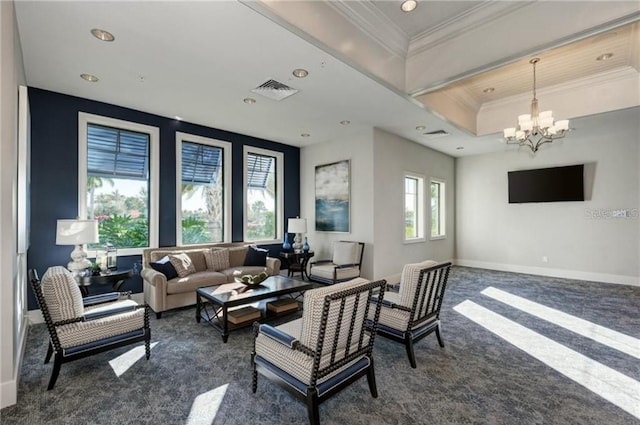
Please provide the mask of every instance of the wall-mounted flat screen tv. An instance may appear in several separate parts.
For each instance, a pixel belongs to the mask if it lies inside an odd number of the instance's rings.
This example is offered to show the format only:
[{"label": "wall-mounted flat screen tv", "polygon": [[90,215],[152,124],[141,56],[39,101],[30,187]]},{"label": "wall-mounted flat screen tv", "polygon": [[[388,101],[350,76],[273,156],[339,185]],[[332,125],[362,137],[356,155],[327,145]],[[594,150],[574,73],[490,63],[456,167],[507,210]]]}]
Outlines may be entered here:
[{"label": "wall-mounted flat screen tv", "polygon": [[515,171],[508,172],[509,199],[509,203],[553,202],[572,201],[584,201],[584,164],[550,168]]}]

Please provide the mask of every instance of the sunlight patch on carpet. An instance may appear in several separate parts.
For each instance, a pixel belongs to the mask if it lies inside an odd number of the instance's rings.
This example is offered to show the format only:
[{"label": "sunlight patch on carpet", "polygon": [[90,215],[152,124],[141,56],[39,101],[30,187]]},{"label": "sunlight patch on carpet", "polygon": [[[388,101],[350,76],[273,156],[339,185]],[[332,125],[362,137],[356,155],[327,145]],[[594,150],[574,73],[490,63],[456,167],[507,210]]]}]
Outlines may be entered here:
[{"label": "sunlight patch on carpet", "polygon": [[454,310],[493,333],[579,384],[590,390],[639,419],[640,417],[640,382],[602,364],[498,314],[471,301],[467,300],[455,306]]},{"label": "sunlight patch on carpet", "polygon": [[192,404],[192,407],[185,425],[212,425],[228,388],[229,384],[226,384],[201,394],[196,397]]},{"label": "sunlight patch on carpet", "polygon": [[[145,354],[145,346],[141,345],[131,349],[127,351],[121,355],[109,361],[110,365],[114,371],[117,377],[119,377],[125,373],[129,369],[140,359],[144,358]],[[150,348],[152,349],[158,344],[156,342],[150,344]]]},{"label": "sunlight patch on carpet", "polygon": [[640,359],[640,340],[563,312],[559,310],[536,303],[493,287],[489,287],[481,292],[483,294],[534,316],[605,345],[634,357]]}]

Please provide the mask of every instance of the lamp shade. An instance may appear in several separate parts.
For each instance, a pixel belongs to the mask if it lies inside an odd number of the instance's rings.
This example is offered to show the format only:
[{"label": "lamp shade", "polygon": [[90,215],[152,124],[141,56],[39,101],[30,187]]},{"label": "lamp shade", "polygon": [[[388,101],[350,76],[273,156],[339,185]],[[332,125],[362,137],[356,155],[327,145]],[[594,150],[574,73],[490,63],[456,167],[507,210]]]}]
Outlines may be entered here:
[{"label": "lamp shade", "polygon": [[288,221],[288,232],[291,233],[306,233],[307,229],[307,224],[306,219],[302,218],[289,218]]},{"label": "lamp shade", "polygon": [[57,220],[56,243],[58,245],[79,245],[87,243],[95,243],[99,241],[98,232],[98,222],[94,220],[66,219]]}]

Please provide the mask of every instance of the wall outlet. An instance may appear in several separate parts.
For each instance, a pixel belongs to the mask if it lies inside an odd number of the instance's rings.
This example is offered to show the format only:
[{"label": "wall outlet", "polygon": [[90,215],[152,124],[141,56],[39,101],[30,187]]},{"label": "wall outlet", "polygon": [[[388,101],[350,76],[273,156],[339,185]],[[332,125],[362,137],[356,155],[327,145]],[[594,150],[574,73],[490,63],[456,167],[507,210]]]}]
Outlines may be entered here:
[{"label": "wall outlet", "polygon": [[547,256],[543,256],[542,258],[542,262],[545,263],[549,262],[548,261],[548,257]]}]

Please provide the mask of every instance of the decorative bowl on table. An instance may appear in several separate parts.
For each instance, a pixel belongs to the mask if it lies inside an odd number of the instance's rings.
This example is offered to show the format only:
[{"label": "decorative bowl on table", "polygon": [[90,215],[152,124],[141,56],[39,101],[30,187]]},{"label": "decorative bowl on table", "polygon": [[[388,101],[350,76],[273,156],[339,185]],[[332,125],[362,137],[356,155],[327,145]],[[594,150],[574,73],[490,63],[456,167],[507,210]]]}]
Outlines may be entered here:
[{"label": "decorative bowl on table", "polygon": [[265,272],[263,272],[257,275],[250,275],[250,274],[239,276],[234,277],[234,279],[237,283],[241,283],[248,286],[257,286],[261,284],[265,280],[270,276]]}]

